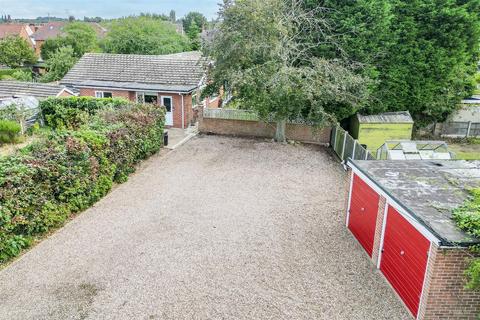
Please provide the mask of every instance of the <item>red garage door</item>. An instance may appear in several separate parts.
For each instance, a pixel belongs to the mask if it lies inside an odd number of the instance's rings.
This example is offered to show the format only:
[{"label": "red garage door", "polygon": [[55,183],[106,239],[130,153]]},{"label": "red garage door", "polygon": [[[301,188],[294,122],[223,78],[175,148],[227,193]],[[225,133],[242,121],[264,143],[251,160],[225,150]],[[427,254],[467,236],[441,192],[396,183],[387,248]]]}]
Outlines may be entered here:
[{"label": "red garage door", "polygon": [[348,227],[370,256],[372,256],[373,245],[374,241],[376,221],[378,211],[379,195],[371,188],[358,176],[354,174],[353,180],[349,216]]},{"label": "red garage door", "polygon": [[389,207],[388,210],[380,268],[382,272],[402,299],[414,316],[417,315],[427,263],[430,244],[429,240],[419,232],[401,215],[393,208],[393,207]]}]

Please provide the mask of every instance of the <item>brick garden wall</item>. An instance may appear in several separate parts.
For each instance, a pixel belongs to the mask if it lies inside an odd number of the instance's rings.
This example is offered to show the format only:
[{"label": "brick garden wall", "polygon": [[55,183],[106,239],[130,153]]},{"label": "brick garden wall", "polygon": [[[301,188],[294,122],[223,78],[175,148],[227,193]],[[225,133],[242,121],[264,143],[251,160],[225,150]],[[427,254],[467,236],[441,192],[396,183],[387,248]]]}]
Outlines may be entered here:
[{"label": "brick garden wall", "polygon": [[[276,127],[275,123],[265,123],[260,121],[238,120],[234,120],[207,118],[202,118],[200,115],[199,124],[199,132],[206,133],[251,137],[273,138],[275,133]],[[331,128],[316,129],[308,125],[292,124],[287,124],[286,129],[286,135],[287,139],[299,141],[307,143],[328,144],[330,139]]]}]

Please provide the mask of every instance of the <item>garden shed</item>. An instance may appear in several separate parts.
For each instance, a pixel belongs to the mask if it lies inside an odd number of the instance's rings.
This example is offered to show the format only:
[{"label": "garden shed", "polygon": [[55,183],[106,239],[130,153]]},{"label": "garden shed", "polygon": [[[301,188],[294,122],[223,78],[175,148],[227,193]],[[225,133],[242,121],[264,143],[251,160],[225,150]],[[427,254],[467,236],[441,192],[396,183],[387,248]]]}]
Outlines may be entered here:
[{"label": "garden shed", "polygon": [[430,160],[417,160],[403,161],[386,160],[382,161],[348,161],[350,171],[349,190],[346,213],[346,225],[367,253],[370,258],[387,280],[411,313],[417,319],[475,319],[480,311],[480,292],[465,289],[466,280],[464,274],[469,262],[472,258],[469,246],[480,243],[480,240],[472,237],[460,230],[452,219],[453,210],[464,203],[469,197],[468,188],[480,187],[480,161]]},{"label": "garden shed", "polygon": [[399,112],[390,112],[374,115],[365,116],[357,113],[351,120],[350,127],[350,131],[353,138],[358,140],[362,144],[367,146],[367,149],[374,153],[387,140],[411,140],[414,121],[408,111],[401,111]]}]

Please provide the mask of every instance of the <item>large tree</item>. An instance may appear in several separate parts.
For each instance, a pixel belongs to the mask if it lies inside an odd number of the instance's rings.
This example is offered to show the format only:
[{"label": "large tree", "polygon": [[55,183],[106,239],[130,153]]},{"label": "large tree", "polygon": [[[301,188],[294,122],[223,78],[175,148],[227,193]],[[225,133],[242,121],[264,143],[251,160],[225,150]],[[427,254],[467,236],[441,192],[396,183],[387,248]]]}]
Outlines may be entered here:
[{"label": "large tree", "polygon": [[[319,19],[326,19],[330,32],[323,36],[324,40],[321,45],[313,48],[313,54],[318,57],[347,59],[362,66],[357,71],[362,75],[371,79],[369,87],[371,102],[366,105],[362,112],[367,113],[372,113],[384,111],[384,106],[375,101],[375,94],[378,90],[380,71],[386,58],[392,40],[390,30],[393,17],[391,0],[347,0],[343,1],[331,0],[305,0],[305,7],[311,9],[324,7],[316,13]],[[342,105],[331,105],[329,110],[343,109]],[[353,111],[347,107],[341,118],[350,116],[349,111]]]},{"label": "large tree", "polygon": [[4,39],[0,40],[0,64],[8,66],[12,68],[16,68],[21,66],[25,64],[30,64],[35,63],[37,59],[31,46],[27,43],[25,39],[17,36],[9,36]]},{"label": "large tree", "polygon": [[461,99],[471,94],[473,90],[473,80],[479,58],[480,22],[480,0],[422,0],[402,1],[398,0],[393,2],[393,18],[390,29],[391,39],[387,55],[380,70],[379,80],[380,80],[376,103],[385,110],[409,110],[420,125],[435,121],[441,121],[456,108]]},{"label": "large tree", "polygon": [[41,79],[42,82],[48,82],[57,81],[61,80],[70,69],[74,66],[78,59],[75,55],[73,47],[68,46],[59,48],[46,62],[46,68],[47,72]]},{"label": "large tree", "polygon": [[182,52],[190,49],[188,38],[177,33],[175,27],[172,23],[156,19],[145,17],[129,17],[112,22],[109,32],[106,37],[103,44],[104,51],[110,53],[135,54],[164,54]]},{"label": "large tree", "polygon": [[319,125],[328,121],[334,120],[335,116],[343,116],[344,110],[334,110],[330,113],[324,112],[331,104],[339,104],[348,109],[356,110],[362,106],[367,97],[366,82],[364,78],[352,72],[353,66],[339,59],[328,59],[316,56],[313,49],[323,44],[329,32],[325,20],[319,17],[318,12],[321,8],[306,11],[301,0],[242,0],[230,1],[226,0],[220,11],[222,21],[212,42],[206,44],[206,52],[216,61],[211,73],[212,81],[211,86],[221,86],[226,82],[239,101],[242,108],[255,110],[259,116],[267,121],[273,120],[277,122],[276,141],[285,141],[285,124],[288,119],[294,120],[303,119]]},{"label": "large tree", "polygon": [[81,22],[74,22],[66,25],[64,29],[64,34],[59,37],[46,40],[42,47],[42,59],[47,60],[58,51],[59,48],[70,46],[73,50],[76,57],[80,58],[84,53],[98,50],[97,34],[91,25]]},{"label": "large tree", "polygon": [[207,20],[204,15],[198,12],[190,12],[182,19],[184,31],[187,32],[189,31],[192,24],[193,23],[195,23],[197,27],[201,29],[206,26],[207,22]]}]

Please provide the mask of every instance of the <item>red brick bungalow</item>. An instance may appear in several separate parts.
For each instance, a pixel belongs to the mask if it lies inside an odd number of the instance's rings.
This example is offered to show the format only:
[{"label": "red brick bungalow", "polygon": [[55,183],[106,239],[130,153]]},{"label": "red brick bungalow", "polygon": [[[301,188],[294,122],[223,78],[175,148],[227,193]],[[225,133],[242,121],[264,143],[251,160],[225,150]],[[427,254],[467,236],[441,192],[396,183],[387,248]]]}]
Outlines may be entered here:
[{"label": "red brick bungalow", "polygon": [[101,98],[114,97],[124,98],[137,102],[153,103],[165,106],[167,110],[166,119],[166,126],[181,128],[186,128],[194,119],[193,106],[197,105],[197,98],[204,81],[204,70],[200,52],[185,52],[176,54],[164,55],[134,55],[89,53],[84,55],[60,82],[63,85],[74,88],[80,92],[80,96],[89,96]]}]

